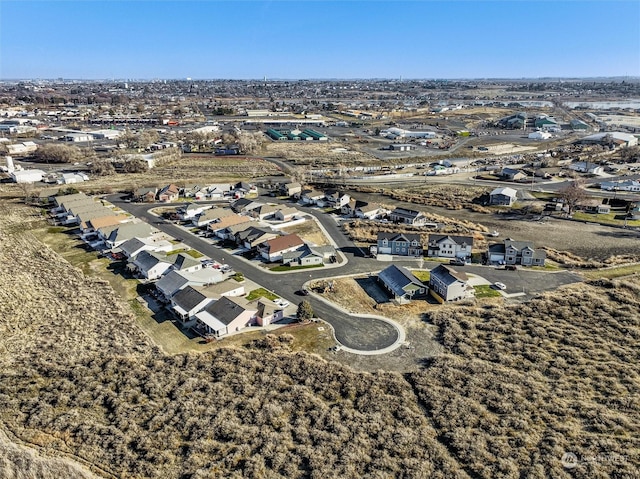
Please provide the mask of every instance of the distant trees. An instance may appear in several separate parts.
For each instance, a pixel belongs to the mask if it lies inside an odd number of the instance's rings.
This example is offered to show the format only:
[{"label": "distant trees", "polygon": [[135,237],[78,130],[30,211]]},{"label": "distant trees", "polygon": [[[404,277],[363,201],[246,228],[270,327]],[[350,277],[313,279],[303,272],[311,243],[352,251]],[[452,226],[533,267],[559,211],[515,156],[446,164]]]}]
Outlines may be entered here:
[{"label": "distant trees", "polygon": [[106,176],[115,173],[115,168],[112,162],[108,160],[100,159],[102,160],[96,160],[92,163],[90,172],[94,175],[99,176]]},{"label": "distant trees", "polygon": [[308,300],[304,300],[299,303],[297,311],[296,316],[299,321],[305,321],[313,318],[314,314],[313,309],[311,305]]},{"label": "distant trees", "polygon": [[263,144],[265,140],[264,134],[261,132],[251,133],[243,132],[238,134],[237,141],[239,147],[241,151],[247,154],[251,155],[257,153],[261,149]]},{"label": "distant trees", "polygon": [[39,147],[34,154],[34,158],[39,161],[47,163],[72,163],[80,161],[83,157],[81,150],[74,146],[58,144],[46,144]]}]

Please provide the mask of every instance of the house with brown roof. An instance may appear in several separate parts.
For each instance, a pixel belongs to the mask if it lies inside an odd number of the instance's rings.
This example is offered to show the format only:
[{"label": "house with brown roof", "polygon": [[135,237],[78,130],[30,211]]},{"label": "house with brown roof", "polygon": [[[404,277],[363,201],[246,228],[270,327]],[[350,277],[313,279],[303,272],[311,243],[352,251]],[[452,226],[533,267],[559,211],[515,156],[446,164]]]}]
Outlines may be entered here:
[{"label": "house with brown roof", "polygon": [[172,202],[178,199],[180,190],[179,187],[174,184],[169,184],[161,189],[158,193],[158,201],[163,202]]},{"label": "house with brown roof", "polygon": [[263,243],[258,246],[258,250],[264,259],[270,262],[278,261],[282,259],[282,254],[287,252],[294,251],[304,245],[303,241],[297,234],[288,234],[270,240]]}]

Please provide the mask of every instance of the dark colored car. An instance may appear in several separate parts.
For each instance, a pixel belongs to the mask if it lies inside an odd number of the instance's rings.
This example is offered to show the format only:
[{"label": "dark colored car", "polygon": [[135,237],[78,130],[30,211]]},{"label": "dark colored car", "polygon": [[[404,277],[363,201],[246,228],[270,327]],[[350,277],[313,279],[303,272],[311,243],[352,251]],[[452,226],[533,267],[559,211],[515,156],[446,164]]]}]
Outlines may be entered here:
[{"label": "dark colored car", "polygon": [[516,265],[506,265],[505,268],[505,270],[513,271],[517,270],[517,269]]},{"label": "dark colored car", "polygon": [[302,296],[307,296],[309,295],[309,291],[305,289],[301,289],[297,291],[296,290],[296,294]]}]

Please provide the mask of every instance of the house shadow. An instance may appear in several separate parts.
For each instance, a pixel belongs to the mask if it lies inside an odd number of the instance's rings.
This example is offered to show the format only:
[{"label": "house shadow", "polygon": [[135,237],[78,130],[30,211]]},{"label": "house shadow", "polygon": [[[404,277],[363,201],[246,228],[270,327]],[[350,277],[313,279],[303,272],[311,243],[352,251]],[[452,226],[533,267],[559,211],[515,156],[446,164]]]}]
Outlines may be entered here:
[{"label": "house shadow", "polygon": [[390,302],[390,298],[386,292],[377,284],[377,276],[372,276],[364,278],[356,278],[355,280],[358,285],[366,292],[368,296],[372,298],[377,304],[388,303]]},{"label": "house shadow", "polygon": [[346,246],[348,247],[343,247],[339,248],[340,251],[345,254],[351,254],[355,257],[369,257],[368,252],[364,250],[361,248],[353,246]]}]

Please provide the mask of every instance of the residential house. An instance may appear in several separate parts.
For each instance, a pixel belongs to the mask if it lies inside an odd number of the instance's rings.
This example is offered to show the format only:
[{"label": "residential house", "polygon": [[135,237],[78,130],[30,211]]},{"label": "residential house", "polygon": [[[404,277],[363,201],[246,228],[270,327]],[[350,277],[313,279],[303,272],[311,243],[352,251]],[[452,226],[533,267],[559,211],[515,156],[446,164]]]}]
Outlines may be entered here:
[{"label": "residential house", "polygon": [[270,262],[278,261],[282,259],[282,255],[287,252],[294,251],[304,245],[304,243],[298,235],[294,234],[287,234],[267,241],[258,246],[258,250],[265,259]]},{"label": "residential house", "polygon": [[469,278],[464,272],[460,272],[448,265],[440,265],[430,271],[429,287],[431,295],[440,302],[455,301],[471,298],[475,296],[475,290],[469,283]]},{"label": "residential house", "polygon": [[195,194],[195,199],[199,200],[212,199],[210,200],[221,199],[231,196],[233,189],[233,185],[229,184],[212,184],[204,187]]},{"label": "residential house", "polygon": [[284,318],[284,309],[280,306],[266,298],[261,298],[257,301],[256,310],[257,308],[256,317],[256,323],[260,326],[267,326]]},{"label": "residential house", "polygon": [[133,196],[133,200],[139,202],[144,202],[148,203],[155,202],[159,190],[155,187],[146,187],[144,188],[139,188],[134,191]]},{"label": "residential house", "polygon": [[283,265],[298,266],[304,266],[321,265],[328,261],[335,262],[336,260],[336,251],[334,247],[330,246],[318,246],[306,244],[295,251],[286,252],[282,254],[282,261]]},{"label": "residential house", "polygon": [[395,208],[390,214],[390,220],[395,223],[399,223],[408,224],[416,226],[422,226],[427,223],[427,219],[422,212],[407,209],[403,208]]},{"label": "residential house", "polygon": [[186,198],[190,198],[195,197],[196,193],[202,189],[202,186],[198,184],[192,183],[188,183],[190,184],[185,184],[185,185],[181,190],[181,195]]},{"label": "residential house", "polygon": [[106,244],[107,248],[114,248],[118,247],[123,243],[128,240],[136,237],[142,239],[149,238],[158,231],[147,223],[137,222],[139,223],[131,222],[99,229],[98,234],[101,240]]},{"label": "residential house", "polygon": [[235,234],[235,240],[238,245],[248,250],[252,250],[256,248],[261,244],[272,239],[279,237],[279,233],[275,232],[268,228],[262,228],[251,226],[241,231],[240,231]]},{"label": "residential house", "polygon": [[348,202],[341,207],[341,214],[345,216],[352,217],[356,217],[356,211],[361,208],[368,205],[368,203],[364,201],[356,200],[351,198]]},{"label": "residential house", "polygon": [[394,301],[400,304],[404,304],[409,303],[415,297],[425,294],[427,289],[426,285],[417,278],[408,270],[401,266],[391,265],[378,274],[378,281],[383,287],[392,297]]},{"label": "residential house", "polygon": [[180,220],[185,221],[193,220],[200,215],[206,210],[211,209],[213,205],[202,204],[192,203],[188,203],[180,207],[176,211],[177,215]]},{"label": "residential house", "polygon": [[315,205],[324,199],[325,195],[323,192],[316,190],[302,190],[300,197],[302,203],[311,205]]},{"label": "residential house", "polygon": [[378,232],[377,237],[377,254],[386,254],[402,256],[422,256],[423,250],[421,240],[419,234],[400,233]]},{"label": "residential house", "polygon": [[247,229],[251,227],[251,223],[247,222],[246,223],[242,223],[231,225],[224,229],[215,231],[215,235],[219,238],[231,242],[236,243],[236,234]]},{"label": "residential house", "polygon": [[204,294],[200,291],[191,286],[187,286],[175,293],[171,298],[171,308],[182,323],[183,324],[190,322],[194,318],[195,314],[202,310],[210,303],[214,301],[214,299]]},{"label": "residential house", "polygon": [[386,210],[376,203],[368,203],[358,207],[356,207],[355,213],[355,217],[359,218],[372,220],[378,218],[382,216],[386,213]]},{"label": "residential house", "polygon": [[97,235],[97,230],[104,227],[120,225],[123,222],[128,220],[128,217],[124,215],[112,215],[103,216],[89,219],[80,223],[80,230],[83,237],[91,235]]},{"label": "residential house", "polygon": [[152,241],[147,239],[131,238],[120,245],[119,247],[122,253],[128,258],[133,258],[143,251],[167,252],[173,250],[173,246],[168,240]]},{"label": "residential house", "polygon": [[295,216],[300,212],[296,208],[290,207],[281,207],[274,213],[274,219],[280,221],[290,221],[295,218]]},{"label": "residential house", "polygon": [[610,213],[611,209],[610,204],[603,204],[601,200],[595,199],[587,199],[582,201],[578,205],[578,207],[583,209],[586,213],[602,214],[606,214]]},{"label": "residential house", "polygon": [[263,205],[263,203],[257,202],[253,200],[245,198],[240,198],[230,204],[231,209],[236,213],[245,213],[253,209]]},{"label": "residential house", "polygon": [[210,303],[201,311],[196,314],[196,328],[204,334],[220,337],[239,331],[256,322],[257,308],[251,306],[247,301],[242,298],[234,298],[222,297],[220,300]]},{"label": "residential house", "polygon": [[202,263],[198,260],[192,257],[185,253],[182,252],[177,254],[173,255],[172,268],[173,270],[186,273],[198,271],[198,270],[202,269]]},{"label": "residential house", "polygon": [[507,187],[502,187],[494,189],[490,193],[490,204],[493,205],[511,206],[515,202],[517,198],[517,192],[515,189]]},{"label": "residential house", "polygon": [[217,207],[208,209],[202,212],[194,218],[192,222],[195,226],[202,227],[207,225],[211,223],[230,216],[238,216],[230,209]]},{"label": "residential house", "polygon": [[621,191],[640,192],[640,181],[634,180],[625,180],[623,181],[604,181],[600,183],[601,189],[609,191]]},{"label": "residential house", "polygon": [[275,205],[262,205],[249,211],[248,215],[256,219],[261,220],[274,216],[275,212],[278,211],[279,207]]},{"label": "residential house", "polygon": [[[210,285],[222,282],[224,275],[219,269],[207,268],[203,268],[194,272],[181,272],[172,270],[158,280],[155,284],[157,290],[165,300],[169,300],[176,292],[187,286],[193,286],[197,287]],[[245,291],[243,285],[241,290]]]},{"label": "residential house", "polygon": [[174,184],[169,184],[160,190],[157,195],[158,201],[166,203],[175,201],[179,198],[180,188]]},{"label": "residential house", "polygon": [[334,192],[330,192],[326,193],[326,199],[329,205],[335,208],[341,208],[345,205],[348,204],[351,199],[350,195],[336,191]]},{"label": "residential house", "polygon": [[154,280],[159,278],[171,269],[172,265],[172,258],[163,253],[161,253],[150,251],[142,251],[133,258],[130,262],[130,269],[137,271],[140,276],[148,280]]},{"label": "residential house", "polygon": [[[224,239],[230,239],[234,235],[236,231],[240,231],[247,228],[251,222],[251,219],[245,216],[241,216],[234,213],[231,215],[219,218],[219,219],[208,224],[208,229],[219,238]],[[230,227],[239,226],[244,225],[241,227],[231,231]]]},{"label": "residential house", "polygon": [[283,184],[280,188],[281,194],[291,197],[295,196],[300,194],[302,190],[302,185],[296,181],[291,183],[287,183]]},{"label": "residential house", "polygon": [[518,181],[527,178],[526,174],[520,170],[511,168],[503,167],[500,173],[501,178],[505,180],[512,181]]},{"label": "residential house", "polygon": [[452,258],[458,258],[466,261],[470,259],[473,246],[473,236],[442,235],[430,234],[427,252],[427,256],[431,257]]},{"label": "residential house", "polygon": [[527,241],[516,241],[508,238],[502,243],[495,244],[489,246],[488,258],[490,263],[495,264],[519,265],[526,266],[544,266],[546,258],[546,252],[541,249],[534,249],[533,242]]},{"label": "residential house", "polygon": [[604,171],[604,167],[598,164],[593,162],[583,161],[580,161],[572,163],[568,166],[571,170],[579,172],[596,175],[601,175]]}]

